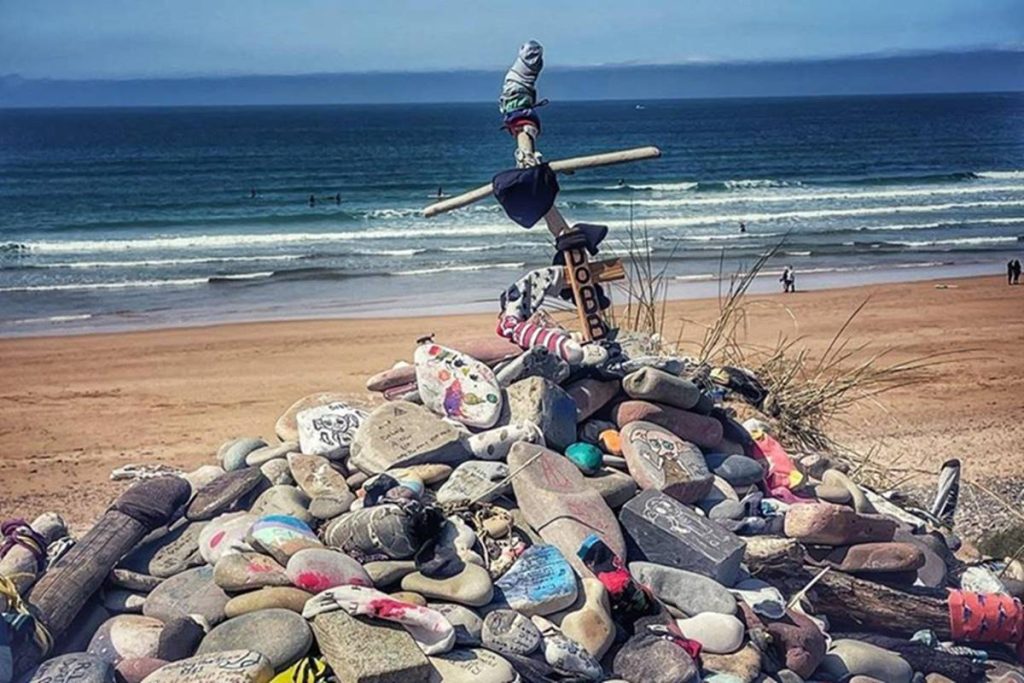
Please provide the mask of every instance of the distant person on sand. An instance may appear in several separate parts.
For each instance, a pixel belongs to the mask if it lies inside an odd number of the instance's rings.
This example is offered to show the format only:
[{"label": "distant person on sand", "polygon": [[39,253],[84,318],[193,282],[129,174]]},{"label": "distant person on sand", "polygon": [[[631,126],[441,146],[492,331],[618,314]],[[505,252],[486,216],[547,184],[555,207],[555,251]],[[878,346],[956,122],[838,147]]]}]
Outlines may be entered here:
[{"label": "distant person on sand", "polygon": [[784,270],[779,280],[783,285],[783,293],[795,292],[795,272],[791,266],[787,266]]},{"label": "distant person on sand", "polygon": [[746,228],[745,223],[741,221],[739,224],[739,232],[741,233],[745,233],[747,232]]},{"label": "distant person on sand", "polygon": [[316,199],[314,194],[310,194],[308,200],[308,204],[310,207],[314,207],[316,202]]},{"label": "distant person on sand", "polygon": [[1022,265],[1019,259],[1014,259],[1012,266],[1012,284],[1016,285],[1020,283],[1020,278],[1022,271]]},{"label": "distant person on sand", "polygon": [[1007,285],[1013,285],[1014,265],[1014,260],[1012,259],[1007,262]]}]

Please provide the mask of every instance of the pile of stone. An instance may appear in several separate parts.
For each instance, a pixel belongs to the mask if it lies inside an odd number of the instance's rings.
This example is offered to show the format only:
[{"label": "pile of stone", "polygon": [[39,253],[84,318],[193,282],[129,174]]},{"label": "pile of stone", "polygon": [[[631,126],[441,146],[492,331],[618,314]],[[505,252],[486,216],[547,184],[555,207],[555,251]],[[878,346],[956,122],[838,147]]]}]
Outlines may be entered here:
[{"label": "pile of stone", "polygon": [[[761,422],[738,422],[728,404],[745,401],[742,390],[684,359],[649,354],[637,344],[623,343],[621,355],[575,369],[541,347],[526,351],[498,339],[424,343],[415,358],[370,378],[368,388],[386,398],[367,412],[335,393],[314,394],[298,401],[277,420],[273,444],[259,438],[232,439],[219,448],[217,462],[186,473],[165,466],[125,468],[118,476],[140,478],[77,544],[54,513],[6,528],[0,574],[9,578],[1,604],[6,630],[0,632],[0,680],[91,683],[244,682],[288,681],[506,683],[521,681],[739,682],[1021,680],[1012,632],[1024,572],[1013,562],[998,576],[948,531],[859,486],[821,454],[791,458]],[[952,610],[976,605],[998,601],[1003,622],[977,625],[986,613],[951,619]]]}]

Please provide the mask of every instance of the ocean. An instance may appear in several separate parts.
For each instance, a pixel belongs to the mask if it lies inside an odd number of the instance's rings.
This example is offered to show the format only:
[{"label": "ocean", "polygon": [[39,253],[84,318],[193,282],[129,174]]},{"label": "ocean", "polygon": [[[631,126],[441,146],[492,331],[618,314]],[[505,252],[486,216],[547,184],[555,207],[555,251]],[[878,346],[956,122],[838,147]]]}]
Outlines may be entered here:
[{"label": "ocean", "polygon": [[[446,105],[0,110],[0,336],[199,324],[220,321],[497,310],[498,294],[528,268],[551,264],[553,242],[543,223],[527,231],[508,220],[493,200],[428,220],[419,214],[440,188],[452,195],[488,182],[494,173],[513,166],[513,141],[500,127],[495,104]],[[756,287],[773,290],[780,269],[793,266],[799,288],[1002,272],[1009,257],[1024,258],[1024,94],[959,95],[628,102],[555,102],[541,110],[544,129],[538,145],[548,160],[650,144],[662,148],[662,158],[562,176],[558,204],[570,222],[604,223],[611,228],[603,253],[622,254],[631,235],[646,235],[655,260],[673,282],[672,296],[712,295],[727,277],[778,245]]]}]

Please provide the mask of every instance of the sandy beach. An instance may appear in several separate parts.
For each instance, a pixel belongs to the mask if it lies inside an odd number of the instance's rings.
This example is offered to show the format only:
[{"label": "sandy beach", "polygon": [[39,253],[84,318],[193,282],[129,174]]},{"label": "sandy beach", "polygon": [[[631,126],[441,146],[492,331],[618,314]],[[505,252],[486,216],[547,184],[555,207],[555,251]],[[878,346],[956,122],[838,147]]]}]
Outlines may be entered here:
[{"label": "sandy beach", "polygon": [[[0,340],[0,433],[5,452],[0,464],[0,518],[30,516],[48,509],[60,510],[79,528],[96,516],[125,484],[108,481],[111,468],[134,462],[160,462],[188,469],[211,461],[220,442],[235,435],[258,435],[272,439],[275,419],[297,398],[316,391],[335,390],[367,404],[375,400],[364,388],[365,377],[411,355],[417,338],[433,332],[441,342],[456,335],[485,336],[493,333],[493,315],[479,314],[441,317],[253,323],[108,334]],[[1000,277],[986,277],[889,285],[872,285],[786,295],[750,295],[746,344],[772,345],[781,334],[819,354],[855,307],[869,297],[869,303],[847,333],[854,342],[869,342],[869,353],[891,347],[890,360],[896,361],[956,350],[946,363],[929,371],[926,384],[887,393],[878,405],[861,405],[833,430],[842,441],[863,450],[878,449],[878,460],[930,472],[950,456],[965,460],[965,478],[1024,477],[1020,444],[1024,442],[1024,287],[1008,287]],[[719,302],[709,299],[670,302],[666,334],[672,339],[682,323],[683,349],[701,336],[701,324],[715,319]]]}]

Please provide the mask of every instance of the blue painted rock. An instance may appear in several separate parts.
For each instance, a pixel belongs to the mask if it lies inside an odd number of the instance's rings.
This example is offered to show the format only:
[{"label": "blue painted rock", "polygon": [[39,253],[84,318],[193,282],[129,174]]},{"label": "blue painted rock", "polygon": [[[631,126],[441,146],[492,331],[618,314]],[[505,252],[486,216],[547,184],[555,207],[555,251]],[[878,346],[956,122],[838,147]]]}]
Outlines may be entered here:
[{"label": "blue painted rock", "polygon": [[243,552],[253,550],[247,540],[247,536],[252,526],[259,518],[255,515],[245,512],[237,512],[222,515],[214,519],[199,533],[199,552],[206,564],[215,565],[224,554]]},{"label": "blue painted rock", "polygon": [[264,655],[276,671],[292,665],[309,650],[313,641],[312,633],[304,617],[290,610],[274,608],[250,613],[228,620],[211,630],[203,640],[196,654],[199,656],[245,648]]},{"label": "blue painted rock", "polygon": [[463,463],[456,467],[446,482],[437,492],[436,500],[441,505],[459,502],[488,502],[511,491],[511,484],[502,481],[510,474],[506,464],[502,462],[480,461],[474,460]]},{"label": "blue painted rock", "polygon": [[302,453],[308,455],[318,455],[334,460],[340,459],[349,454],[349,449],[356,432],[366,417],[366,412],[342,402],[335,402],[306,409],[296,414],[296,419],[299,437],[299,446]]},{"label": "blue painted rock", "polygon": [[224,608],[230,598],[213,580],[213,567],[204,566],[188,570],[164,581],[148,595],[143,610],[144,615],[166,622],[171,619],[185,618],[196,613],[204,618],[213,626],[225,618]]},{"label": "blue painted rock", "polygon": [[286,515],[268,515],[260,518],[253,523],[249,531],[248,540],[253,547],[270,555],[282,565],[286,566],[290,558],[299,551],[310,548],[322,548],[323,544],[309,526],[302,520]]},{"label": "blue painted rock", "polygon": [[644,560],[709,576],[725,586],[731,586],[737,579],[745,548],[743,540],[715,523],[691,511],[678,501],[656,491],[645,491],[625,504],[619,515],[629,548],[629,559]]},{"label": "blue painted rock", "polygon": [[95,634],[90,642],[87,652],[114,666],[124,659],[140,657],[155,657],[158,653],[161,634],[164,628],[164,623],[158,619],[137,615],[126,614],[113,617],[105,622]]},{"label": "blue painted rock", "polygon": [[546,615],[566,609],[575,602],[577,595],[577,583],[575,573],[558,548],[550,545],[535,545],[526,550],[515,563],[495,584],[501,598],[513,609],[527,615]]},{"label": "blue painted rock", "polygon": [[44,662],[18,681],[25,683],[114,683],[115,679],[114,668],[107,662],[97,657],[84,653],[72,653],[58,656]]},{"label": "blue painted rock", "polygon": [[396,401],[379,406],[370,413],[357,433],[351,447],[351,453],[348,464],[367,474],[373,475],[395,468],[429,463],[455,465],[469,459],[469,453],[463,445],[461,432],[424,407],[403,401]]},{"label": "blue painted rock", "polygon": [[747,486],[758,483],[764,478],[764,470],[757,460],[741,455],[718,453],[710,453],[704,456],[708,467],[716,475],[722,478],[735,487]]},{"label": "blue painted rock", "polygon": [[591,475],[594,474],[601,468],[603,460],[603,455],[600,449],[591,444],[583,442],[576,442],[568,446],[565,451],[565,456],[585,474]]},{"label": "blue painted rock", "polygon": [[294,586],[313,593],[317,593],[340,585],[351,585],[372,586],[372,581],[361,565],[349,556],[339,551],[325,548],[311,548],[298,551],[289,559],[287,567],[287,576]]},{"label": "blue painted rock", "polygon": [[268,446],[263,439],[244,437],[227,441],[218,448],[217,458],[225,471],[240,470],[246,466],[246,457],[253,451]]},{"label": "blue painted rock", "polygon": [[168,664],[147,676],[142,683],[181,683],[185,681],[227,683],[268,683],[274,675],[274,669],[268,658],[257,652],[247,649],[242,649],[203,655],[199,655]]},{"label": "blue painted rock", "polygon": [[644,367],[626,376],[622,382],[622,388],[630,398],[659,403],[690,411],[697,405],[701,397],[701,392],[695,384],[685,379],[654,368]]},{"label": "blue painted rock", "polygon": [[626,425],[622,430],[622,448],[630,474],[641,488],[657,490],[684,503],[693,503],[707,496],[713,485],[714,479],[699,448],[681,439],[667,429],[649,422],[637,421]]},{"label": "blue painted rock", "polygon": [[703,575],[684,570],[648,562],[637,561],[629,564],[630,574],[640,583],[650,587],[655,596],[686,614],[691,616],[706,612],[725,614],[735,614],[737,602],[729,590],[716,581]]},{"label": "blue painted rock", "polygon": [[532,377],[512,384],[507,391],[510,422],[531,422],[537,425],[543,434],[546,443],[557,449],[563,449],[576,440],[576,418],[577,410],[575,401],[558,385],[538,377]]},{"label": "blue painted rock", "polygon": [[710,417],[668,406],[642,401],[633,400],[620,403],[613,409],[613,416],[620,429],[632,422],[641,421],[651,422],[667,429],[680,438],[704,448],[714,448],[721,443],[723,436],[723,428],[721,422]]},{"label": "blue painted rock", "polygon": [[465,354],[429,341],[419,346],[414,355],[418,389],[425,406],[439,414],[475,428],[488,429],[496,423],[502,408],[502,392],[494,373],[487,365]]},{"label": "blue painted rock", "polygon": [[510,469],[520,473],[513,479],[513,488],[520,508],[526,521],[548,543],[558,548],[580,576],[592,576],[591,572],[575,555],[585,539],[596,532],[615,554],[624,557],[626,548],[619,525],[614,515],[599,493],[588,485],[579,470],[562,455],[533,444],[518,443],[509,452],[508,461]]}]

